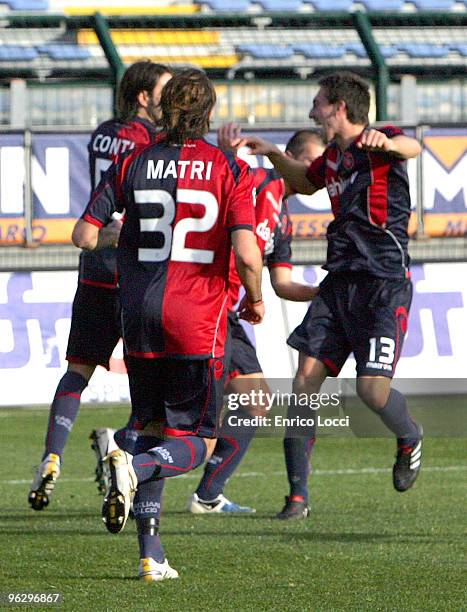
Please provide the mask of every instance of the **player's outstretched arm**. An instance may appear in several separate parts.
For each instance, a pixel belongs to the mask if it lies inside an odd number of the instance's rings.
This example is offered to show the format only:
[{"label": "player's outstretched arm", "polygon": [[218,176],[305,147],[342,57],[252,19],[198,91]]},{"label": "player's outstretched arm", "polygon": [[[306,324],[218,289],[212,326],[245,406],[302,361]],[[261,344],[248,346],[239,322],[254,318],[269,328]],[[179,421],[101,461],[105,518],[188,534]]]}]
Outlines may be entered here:
[{"label": "player's outstretched arm", "polygon": [[287,156],[273,143],[255,136],[248,136],[233,142],[236,146],[246,146],[250,149],[249,153],[253,155],[263,155],[268,157],[276,169],[290,185],[295,192],[303,194],[313,194],[317,189],[306,176],[308,165],[304,163]]},{"label": "player's outstretched arm", "polygon": [[263,266],[260,251],[253,232],[245,229],[239,229],[232,232],[232,244],[235,256],[237,270],[245,290],[246,294],[239,309],[240,317],[245,319],[254,324],[260,323],[264,316],[264,307],[261,290],[262,270]]},{"label": "player's outstretched arm", "polygon": [[269,269],[272,286],[277,296],[287,300],[299,302],[307,302],[312,300],[319,293],[319,287],[315,287],[308,285],[296,282],[292,280],[292,272],[291,268],[283,266],[274,267]]},{"label": "player's outstretched arm", "polygon": [[375,129],[370,129],[364,132],[360,140],[357,144],[357,147],[372,151],[388,153],[402,159],[407,159],[416,157],[420,154],[422,149],[420,144],[416,139],[403,135],[398,135],[390,138],[385,134]]}]

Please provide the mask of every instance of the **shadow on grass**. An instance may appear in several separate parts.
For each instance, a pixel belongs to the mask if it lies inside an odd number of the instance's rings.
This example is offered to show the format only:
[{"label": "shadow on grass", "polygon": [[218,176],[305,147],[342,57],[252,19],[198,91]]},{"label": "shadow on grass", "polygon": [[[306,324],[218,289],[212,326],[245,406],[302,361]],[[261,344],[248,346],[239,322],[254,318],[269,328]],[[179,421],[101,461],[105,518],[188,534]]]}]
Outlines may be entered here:
[{"label": "shadow on grass", "polygon": [[[196,529],[196,537],[208,537],[225,538],[232,540],[237,537],[242,538],[252,538],[252,542],[257,538],[270,538],[278,541],[294,543],[304,541],[326,543],[334,542],[343,543],[387,543],[402,544],[406,543],[417,544],[425,544],[435,540],[437,544],[457,542],[456,536],[428,533],[413,533],[407,534],[393,533],[339,532],[320,532],[304,531],[296,532],[282,531],[277,529],[271,530],[227,530],[223,532]],[[49,526],[46,528],[32,529],[2,528],[2,534],[6,536],[10,535],[26,536],[47,535],[76,537],[77,535],[95,538],[100,536],[110,537],[104,528],[99,528],[87,530],[67,529],[53,529]],[[164,529],[162,533],[163,537],[193,537],[193,529],[184,529],[170,530]],[[130,524],[118,537],[132,538],[136,537],[136,529]]]},{"label": "shadow on grass", "polygon": [[73,510],[57,512],[51,511],[46,509],[38,511],[35,511],[31,509],[26,509],[14,512],[13,510],[11,514],[0,514],[0,523],[3,521],[20,521],[24,522],[25,519],[29,521],[59,520],[68,520],[71,518],[76,517],[83,518],[100,516],[100,507],[95,510]]}]

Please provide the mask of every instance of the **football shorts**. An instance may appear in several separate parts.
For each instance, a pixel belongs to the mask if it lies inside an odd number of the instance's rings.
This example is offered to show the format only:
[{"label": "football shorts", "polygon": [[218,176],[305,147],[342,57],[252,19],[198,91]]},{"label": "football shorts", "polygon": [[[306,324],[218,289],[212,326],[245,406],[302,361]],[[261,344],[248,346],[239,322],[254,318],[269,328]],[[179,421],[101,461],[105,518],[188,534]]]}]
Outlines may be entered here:
[{"label": "football shorts", "polygon": [[325,364],[331,376],[337,376],[351,352],[355,354],[357,376],[380,376],[393,377],[398,360],[400,356],[407,327],[409,310],[412,298],[412,282],[408,279],[379,278],[362,272],[347,272],[345,273],[329,273],[320,285],[320,291],[310,306],[302,323],[293,332],[287,341],[290,346],[307,355],[316,358]]},{"label": "football shorts", "polygon": [[160,358],[150,359],[128,357],[127,361],[132,407],[132,420],[137,422],[137,428],[142,429],[149,423],[154,421],[162,424],[165,435],[193,435],[214,439],[217,435],[223,400],[224,366],[222,358],[193,360]]},{"label": "football shorts", "polygon": [[80,363],[88,365],[101,365],[109,370],[109,360],[118,341],[121,336],[120,315],[120,304],[118,294],[118,290],[102,288],[78,283],[78,287],[73,301],[71,325],[66,355],[66,359],[71,363]]}]

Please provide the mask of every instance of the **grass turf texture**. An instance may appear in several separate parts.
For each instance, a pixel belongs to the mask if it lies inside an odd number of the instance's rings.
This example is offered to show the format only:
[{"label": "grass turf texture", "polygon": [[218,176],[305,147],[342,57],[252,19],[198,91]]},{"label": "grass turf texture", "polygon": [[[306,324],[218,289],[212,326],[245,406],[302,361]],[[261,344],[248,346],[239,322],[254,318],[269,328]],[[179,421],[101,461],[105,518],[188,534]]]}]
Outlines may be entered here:
[{"label": "grass turf texture", "polygon": [[[130,520],[124,531],[116,536],[107,533],[99,517],[102,500],[93,481],[94,454],[90,449],[88,435],[94,427],[121,426],[127,414],[128,407],[83,406],[65,452],[63,469],[49,508],[36,513],[27,506],[27,495],[32,474],[31,465],[39,463],[47,417],[45,409],[0,409],[0,436],[2,455],[0,470],[0,592],[62,592],[64,610],[158,610],[171,611],[226,610],[258,611],[267,610],[464,610],[463,551],[464,500],[463,493],[467,466],[464,438],[426,438],[424,452],[424,468],[454,468],[446,471],[424,470],[412,491],[402,494],[393,491],[390,472],[395,448],[393,439],[321,438],[316,444],[314,459],[315,474],[311,482],[311,516],[307,521],[280,522],[271,518],[280,508],[287,490],[280,439],[256,439],[238,473],[227,486],[226,494],[238,503],[254,505],[258,512],[252,516],[194,516],[185,512],[187,498],[194,489],[201,471],[167,482],[161,532],[169,562],[180,572],[180,580],[148,585],[137,581],[138,549],[134,523]],[[388,471],[364,472],[369,467]],[[438,404],[446,407],[447,398]]]}]

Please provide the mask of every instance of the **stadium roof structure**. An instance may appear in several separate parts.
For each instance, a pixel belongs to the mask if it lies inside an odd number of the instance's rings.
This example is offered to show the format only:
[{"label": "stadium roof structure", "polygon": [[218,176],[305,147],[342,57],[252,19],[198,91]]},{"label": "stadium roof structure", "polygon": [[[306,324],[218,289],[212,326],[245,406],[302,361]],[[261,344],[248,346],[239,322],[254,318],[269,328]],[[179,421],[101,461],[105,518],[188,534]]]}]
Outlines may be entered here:
[{"label": "stadium roof structure", "polygon": [[439,13],[435,11],[401,12],[264,12],[258,13],[221,13],[203,12],[179,15],[73,15],[38,13],[8,13],[1,18],[0,43],[0,80],[19,78],[42,80],[88,78],[100,78],[115,85],[127,65],[144,57],[176,67],[196,66],[204,69],[211,77],[219,79],[308,78],[339,68],[350,69],[375,80],[378,118],[385,119],[387,84],[405,74],[442,78],[467,75],[467,11]]}]

